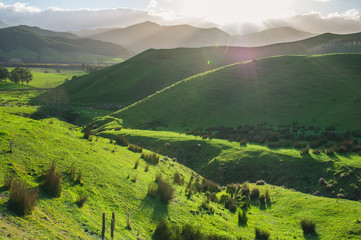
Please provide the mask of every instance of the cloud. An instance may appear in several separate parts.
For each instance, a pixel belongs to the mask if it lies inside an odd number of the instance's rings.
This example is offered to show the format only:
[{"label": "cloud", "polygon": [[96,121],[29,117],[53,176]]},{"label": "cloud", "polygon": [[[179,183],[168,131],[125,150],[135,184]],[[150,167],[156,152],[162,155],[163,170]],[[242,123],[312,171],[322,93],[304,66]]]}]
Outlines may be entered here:
[{"label": "cloud", "polygon": [[[37,26],[46,29],[61,31],[102,28],[124,27],[146,21],[151,21],[163,25],[189,24],[194,26],[203,27],[218,27],[232,34],[244,34],[276,27],[289,26],[304,31],[316,33],[322,33],[327,32],[340,33],[361,32],[361,13],[356,9],[352,9],[342,13],[335,12],[327,15],[323,15],[318,12],[312,12],[305,14],[292,14],[282,18],[270,18],[258,23],[245,21],[223,24],[209,21],[206,17],[184,16],[180,16],[173,10],[165,9],[161,9],[157,7],[146,9],[118,8],[110,9],[85,9],[69,10],[57,8],[50,8],[46,10],[41,10],[28,4],[18,3],[10,5],[6,5],[0,2],[0,20],[9,25],[17,25],[24,24],[32,26]],[[147,6],[156,6],[157,0],[151,0]]]},{"label": "cloud", "polygon": [[148,4],[147,8],[155,8],[158,4],[159,3],[155,0],[150,0],[149,4]]}]

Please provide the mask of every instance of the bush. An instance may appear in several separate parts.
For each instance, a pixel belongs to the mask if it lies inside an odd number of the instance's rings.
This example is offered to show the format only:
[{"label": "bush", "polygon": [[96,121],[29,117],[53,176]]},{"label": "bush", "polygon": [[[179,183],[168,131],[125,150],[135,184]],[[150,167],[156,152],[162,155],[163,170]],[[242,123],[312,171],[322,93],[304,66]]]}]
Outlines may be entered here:
[{"label": "bush", "polygon": [[79,194],[77,198],[76,203],[78,207],[83,207],[83,206],[87,200],[88,199],[88,195],[83,194]]},{"label": "bush", "polygon": [[53,162],[50,168],[50,169],[47,170],[44,175],[44,180],[43,185],[44,191],[54,197],[57,197],[61,195],[61,173],[57,173],[56,170],[56,166],[54,162]]},{"label": "bush", "polygon": [[208,200],[213,202],[218,203],[219,201],[217,197],[216,193],[213,192],[213,193],[206,192],[210,194],[207,195],[207,198]]},{"label": "bush", "polygon": [[143,148],[140,146],[132,144],[129,144],[128,146],[128,150],[138,153],[142,153]]},{"label": "bush", "polygon": [[148,153],[150,154],[142,152],[141,158],[142,158],[148,162],[152,163],[153,164],[158,164],[159,162],[159,155],[158,155],[155,153]]},{"label": "bush", "polygon": [[315,228],[316,224],[311,220],[307,220],[303,219],[301,222],[301,227],[303,231],[304,234],[314,234],[315,232]]},{"label": "bush", "polygon": [[129,144],[128,138],[127,140],[125,137],[124,137],[120,135],[117,135],[116,139],[116,143],[119,145],[124,146],[128,146]]},{"label": "bush", "polygon": [[88,126],[83,130],[84,132],[84,138],[88,140],[90,139],[91,132],[92,130],[92,126],[90,125]]},{"label": "bush", "polygon": [[236,212],[237,211],[237,207],[235,203],[233,198],[227,198],[229,199],[225,200],[224,204],[226,209],[228,209],[233,212]]},{"label": "bush", "polygon": [[271,234],[267,231],[262,229],[256,228],[255,229],[255,236],[256,234],[255,238],[261,240],[268,240],[270,235]]},{"label": "bush", "polygon": [[212,214],[214,214],[214,210],[213,207],[209,205],[209,200],[205,200],[207,201],[203,201],[199,207],[201,209],[208,211]]},{"label": "bush", "polygon": [[21,216],[28,214],[31,214],[32,210],[34,209],[36,200],[38,195],[38,190],[36,189],[29,189],[27,185],[24,183],[22,183],[15,179],[13,179],[10,189],[10,197],[8,203],[9,209],[13,211],[17,214]]},{"label": "bush", "polygon": [[259,189],[258,188],[254,188],[251,192],[250,195],[250,199],[253,200],[258,200],[260,193]]}]

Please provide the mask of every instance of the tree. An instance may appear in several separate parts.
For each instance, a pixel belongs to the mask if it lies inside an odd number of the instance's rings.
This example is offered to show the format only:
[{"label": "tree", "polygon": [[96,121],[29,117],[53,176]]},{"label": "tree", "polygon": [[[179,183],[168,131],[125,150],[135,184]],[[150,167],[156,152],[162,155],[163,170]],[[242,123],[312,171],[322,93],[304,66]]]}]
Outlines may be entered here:
[{"label": "tree", "polygon": [[13,69],[10,73],[10,81],[16,84],[18,84],[20,82],[21,78],[21,69],[17,67],[18,68]]},{"label": "tree", "polygon": [[6,80],[9,76],[9,72],[4,66],[0,66],[0,80],[5,80],[6,83]]},{"label": "tree", "polygon": [[18,83],[21,81],[22,83],[27,82],[27,86],[29,82],[33,80],[33,76],[30,70],[27,67],[26,69],[17,67],[18,68],[13,69],[10,74],[10,79],[12,82],[17,84]]}]

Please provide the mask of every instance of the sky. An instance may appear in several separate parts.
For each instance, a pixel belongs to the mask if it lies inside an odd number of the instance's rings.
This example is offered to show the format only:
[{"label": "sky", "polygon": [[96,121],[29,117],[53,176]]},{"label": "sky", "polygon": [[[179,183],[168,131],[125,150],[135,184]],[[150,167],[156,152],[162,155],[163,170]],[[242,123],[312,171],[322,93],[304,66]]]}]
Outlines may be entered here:
[{"label": "sky", "polygon": [[124,27],[146,21],[152,21],[162,25],[188,24],[200,27],[217,27],[231,34],[245,34],[270,28],[284,26],[289,26],[304,31],[316,33],[331,32],[338,33],[361,32],[361,0],[103,0],[99,1],[87,0],[40,0],[24,1],[0,0],[0,20],[9,25],[18,25],[22,24],[41,27],[46,29],[62,31],[99,28]]}]

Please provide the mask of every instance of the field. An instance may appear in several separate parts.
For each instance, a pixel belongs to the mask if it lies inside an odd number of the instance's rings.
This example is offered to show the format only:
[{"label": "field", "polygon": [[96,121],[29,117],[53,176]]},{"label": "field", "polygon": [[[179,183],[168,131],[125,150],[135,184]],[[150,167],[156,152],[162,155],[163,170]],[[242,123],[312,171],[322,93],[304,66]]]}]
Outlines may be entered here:
[{"label": "field", "polygon": [[[33,75],[33,79],[30,83],[29,81],[29,86],[39,88],[44,88],[55,87],[65,82],[65,78],[71,80],[73,76],[81,76],[85,74],[81,69],[73,69],[51,68],[37,68],[33,67],[29,69]],[[14,68],[8,68],[9,72],[10,71]],[[5,88],[0,88],[3,89]]]},{"label": "field", "polygon": [[[0,236],[7,238],[34,238],[41,236],[45,239],[59,239],[68,238],[96,239],[100,238],[102,213],[106,212],[106,220],[110,221],[111,212],[115,212],[116,220],[115,239],[150,239],[158,223],[164,218],[170,226],[182,227],[187,223],[199,229],[204,234],[222,236],[226,239],[254,239],[255,227],[268,231],[271,235],[270,239],[327,239],[358,238],[361,231],[361,226],[358,220],[359,202],[333,198],[316,197],[289,189],[272,185],[261,185],[250,184],[251,189],[258,188],[263,194],[267,189],[271,197],[271,204],[264,206],[253,200],[247,212],[248,224],[238,225],[237,214],[225,208],[224,203],[206,202],[208,192],[195,191],[190,197],[186,195],[186,186],[192,175],[198,176],[195,172],[179,163],[183,163],[209,177],[216,176],[212,171],[218,171],[220,166],[227,168],[234,166],[234,158],[240,157],[240,164],[244,161],[250,167],[241,172],[223,179],[223,184],[242,183],[246,179],[254,182],[262,178],[252,173],[260,173],[260,169],[254,170],[252,166],[264,167],[268,159],[278,159],[282,156],[284,164],[289,165],[290,175],[295,174],[300,168],[291,162],[308,165],[309,160],[315,161],[330,171],[330,176],[338,171],[339,174],[348,172],[341,167],[345,165],[357,172],[359,167],[358,158],[338,156],[334,161],[334,167],[326,162],[328,157],[311,155],[310,160],[302,158],[297,150],[273,150],[253,144],[241,149],[239,144],[217,139],[205,140],[198,137],[172,132],[123,129],[117,132],[110,126],[97,136],[91,136],[91,141],[84,139],[80,127],[52,118],[40,120],[33,120],[23,116],[20,111],[30,113],[36,110],[27,103],[34,93],[2,92],[2,97],[13,104],[0,107],[2,123],[0,127],[0,180],[8,173],[13,173],[16,177],[41,190],[32,215],[19,217],[7,209],[7,201],[10,192],[2,186],[0,195],[1,225],[5,227],[0,230]],[[156,175],[161,173],[168,182],[172,182],[175,171],[184,177],[184,185],[171,184],[175,189],[174,197],[168,205],[152,198],[147,193],[149,184],[153,183]],[[178,163],[168,159],[153,165],[141,158],[141,153],[135,153],[124,147],[110,143],[111,136],[115,137],[120,133],[132,142],[142,144],[147,148],[178,159]],[[54,161],[62,175],[62,192],[60,197],[52,197],[41,188],[41,175]],[[316,224],[316,234],[304,235],[300,226],[301,219],[312,219]],[[73,162],[82,173],[82,184],[73,183],[69,175],[69,168]],[[323,188],[318,182],[319,175],[318,169],[313,170],[315,183],[310,184],[312,191]],[[89,197],[83,207],[79,208],[76,204],[77,198],[81,193]],[[224,190],[216,194],[218,199],[225,194]],[[107,232],[105,236],[110,237],[110,228],[107,222]],[[13,152],[9,152],[9,142],[13,143]],[[271,175],[281,170],[276,166]],[[130,229],[127,225],[128,214],[130,221]],[[340,179],[337,190],[343,183]],[[170,144],[167,148],[164,143]],[[198,144],[202,146],[200,150]]]}]

